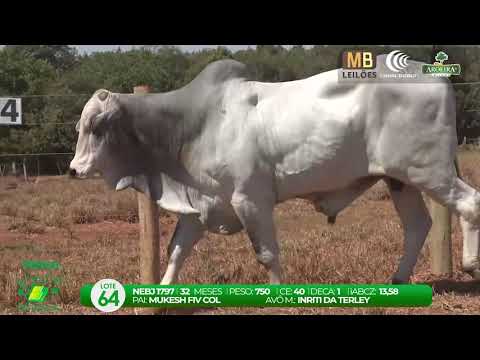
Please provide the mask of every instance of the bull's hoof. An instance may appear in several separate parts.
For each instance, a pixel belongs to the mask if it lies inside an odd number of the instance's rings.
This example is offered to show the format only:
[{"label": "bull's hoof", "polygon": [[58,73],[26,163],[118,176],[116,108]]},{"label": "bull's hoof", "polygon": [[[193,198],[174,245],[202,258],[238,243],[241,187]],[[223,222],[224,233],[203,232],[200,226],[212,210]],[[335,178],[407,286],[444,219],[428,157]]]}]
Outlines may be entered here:
[{"label": "bull's hoof", "polygon": [[328,224],[333,224],[331,225],[335,224],[336,220],[336,216],[328,216]]},{"label": "bull's hoof", "polygon": [[480,280],[480,269],[475,269],[473,270],[472,270],[464,271],[469,275],[475,280]]}]

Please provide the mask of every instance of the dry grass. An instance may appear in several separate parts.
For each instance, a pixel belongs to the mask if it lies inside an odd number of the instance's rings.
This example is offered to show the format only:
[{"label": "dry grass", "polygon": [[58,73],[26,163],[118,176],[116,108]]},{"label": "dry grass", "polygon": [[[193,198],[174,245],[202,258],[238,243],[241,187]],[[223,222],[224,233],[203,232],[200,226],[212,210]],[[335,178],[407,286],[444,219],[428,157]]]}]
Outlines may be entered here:
[{"label": "dry grass", "polygon": [[50,176],[47,180],[31,183],[16,182],[16,186],[12,187],[16,180],[15,178],[3,179],[0,189],[4,194],[0,201],[0,215],[10,216],[15,224],[17,218],[19,218],[48,227],[55,227],[62,228],[74,224],[83,224],[96,223],[108,220],[120,220],[130,222],[138,222],[138,211],[136,195],[131,189],[121,192],[108,191],[101,180],[94,180],[76,181],[61,177],[53,180]]},{"label": "dry grass", "polygon": [[[135,193],[129,190],[119,193],[107,190],[101,181],[69,181],[65,179],[43,181],[36,184],[20,184],[16,187],[7,184],[13,179],[5,179],[0,185],[0,251],[0,313],[15,313],[16,280],[20,277],[20,262],[26,259],[46,259],[59,261],[63,267],[64,284],[61,290],[62,313],[98,313],[78,305],[78,294],[82,284],[109,277],[125,283],[138,283],[138,243],[137,206]],[[402,251],[403,241],[402,230],[385,185],[381,181],[339,215],[334,226],[327,224],[326,217],[316,212],[310,204],[301,200],[295,200],[279,205],[275,212],[285,274],[287,283],[384,283],[390,280]],[[303,308],[226,308],[205,311],[201,314],[414,314],[480,314],[480,283],[471,281],[461,271],[461,254],[462,240],[457,218],[453,224],[454,276],[449,279],[431,276],[428,249],[419,257],[413,282],[427,282],[433,285],[435,293],[433,305],[428,308],[379,309]],[[197,245],[185,265],[180,278],[181,283],[267,283],[267,274],[256,261],[249,241],[244,232],[230,237],[209,234]],[[465,180],[480,189],[480,153],[467,151],[460,153],[460,164]],[[176,216],[163,213],[160,219],[162,234],[162,259],[164,259],[166,244],[173,232]],[[131,309],[122,309],[119,314],[132,313]]]}]

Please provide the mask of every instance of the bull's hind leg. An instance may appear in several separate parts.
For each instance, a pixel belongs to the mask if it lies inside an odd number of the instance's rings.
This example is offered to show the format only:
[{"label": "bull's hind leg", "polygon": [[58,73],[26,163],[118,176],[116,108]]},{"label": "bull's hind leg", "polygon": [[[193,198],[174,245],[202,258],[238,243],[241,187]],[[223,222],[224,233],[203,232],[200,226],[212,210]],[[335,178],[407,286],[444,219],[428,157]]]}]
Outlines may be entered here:
[{"label": "bull's hind leg", "polygon": [[445,200],[445,204],[458,214],[460,218],[460,223],[463,235],[463,246],[462,267],[464,271],[468,273],[474,278],[480,280],[480,193],[457,177],[449,192],[445,191],[437,195]]},{"label": "bull's hind leg", "polygon": [[180,271],[185,259],[189,256],[194,245],[202,236],[204,231],[203,226],[196,216],[190,215],[182,215],[179,219],[174,233],[168,247],[168,264],[166,272],[161,282],[162,285],[168,285],[176,282]]},{"label": "bull's hind leg", "polygon": [[437,179],[433,178],[427,183],[419,184],[419,187],[438,202],[449,208],[459,216],[463,235],[463,269],[477,279],[480,279],[480,242],[479,238],[480,234],[480,193],[456,176],[450,180],[446,179]]},{"label": "bull's hind leg", "polygon": [[462,217],[460,217],[460,224],[462,229],[463,237],[463,247],[462,266],[463,270],[472,276],[475,280],[480,280],[480,227],[472,224],[467,221]]},{"label": "bull's hind leg", "polygon": [[422,197],[421,192],[410,185],[400,184],[395,180],[388,180],[387,183],[397,212],[401,220],[404,231],[404,252],[399,264],[397,272],[393,275],[392,283],[404,283],[408,282],[416,264],[419,255],[432,224],[429,214]]}]

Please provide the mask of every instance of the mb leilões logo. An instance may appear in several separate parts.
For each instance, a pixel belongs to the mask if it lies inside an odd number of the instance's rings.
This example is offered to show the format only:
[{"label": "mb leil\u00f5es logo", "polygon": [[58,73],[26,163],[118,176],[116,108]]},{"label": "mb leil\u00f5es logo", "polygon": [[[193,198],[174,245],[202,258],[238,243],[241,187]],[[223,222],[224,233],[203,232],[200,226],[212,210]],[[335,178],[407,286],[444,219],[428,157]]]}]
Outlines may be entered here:
[{"label": "mb leil\u00f5es logo", "polygon": [[355,50],[351,51],[347,51],[343,52],[342,57],[342,68],[339,74],[340,76],[340,80],[369,80],[377,78],[377,72],[375,71],[376,65],[376,57],[373,52],[369,51],[361,50]]},{"label": "mb leil\u00f5es logo", "polygon": [[436,61],[432,64],[426,64],[422,66],[422,70],[423,74],[425,74],[433,76],[448,77],[452,75],[461,75],[461,68],[460,64],[444,64],[449,58],[445,52],[441,51],[436,54],[435,59]]}]

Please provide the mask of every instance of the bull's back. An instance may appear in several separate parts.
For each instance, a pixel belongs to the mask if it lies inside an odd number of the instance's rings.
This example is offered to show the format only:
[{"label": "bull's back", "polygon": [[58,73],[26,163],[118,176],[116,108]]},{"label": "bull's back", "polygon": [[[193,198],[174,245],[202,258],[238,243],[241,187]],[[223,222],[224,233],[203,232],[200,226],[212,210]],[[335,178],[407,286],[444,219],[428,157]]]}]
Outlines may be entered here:
[{"label": "bull's back", "polygon": [[[336,72],[328,72],[303,80],[281,84],[276,89],[269,83],[264,94],[259,96],[260,100],[257,111],[262,133],[261,150],[272,163],[277,181],[277,190],[281,199],[317,191],[327,191],[346,185],[368,170],[368,160],[365,156],[366,152],[365,143],[363,139],[365,108],[359,105],[366,101],[364,88],[365,84],[339,84]],[[261,93],[264,85],[258,84]]]},{"label": "bull's back", "polygon": [[274,166],[280,194],[286,197],[317,191],[328,191],[346,186],[360,177],[385,174],[393,166],[409,166],[409,162],[424,167],[423,158],[414,153],[426,148],[435,149],[434,143],[426,144],[437,139],[443,142],[443,153],[447,152],[455,136],[454,97],[450,83],[444,79],[430,79],[428,83],[377,83],[355,82],[343,83],[338,81],[338,74],[336,69],[304,80],[286,83],[257,85],[261,96],[257,109],[263,132],[262,149]]},{"label": "bull's back", "polygon": [[370,162],[377,169],[391,176],[410,182],[415,182],[412,176],[422,177],[430,175],[433,168],[453,168],[453,162],[457,144],[456,125],[455,95],[451,84],[443,79],[438,79],[439,81],[427,83],[391,84],[377,85],[372,94],[372,98],[369,104],[370,109],[366,118],[365,126],[368,142],[367,150]]}]

